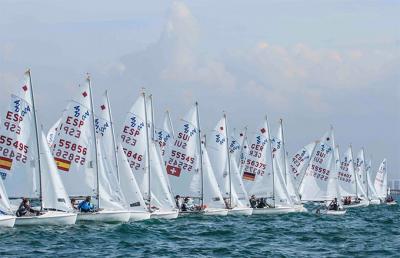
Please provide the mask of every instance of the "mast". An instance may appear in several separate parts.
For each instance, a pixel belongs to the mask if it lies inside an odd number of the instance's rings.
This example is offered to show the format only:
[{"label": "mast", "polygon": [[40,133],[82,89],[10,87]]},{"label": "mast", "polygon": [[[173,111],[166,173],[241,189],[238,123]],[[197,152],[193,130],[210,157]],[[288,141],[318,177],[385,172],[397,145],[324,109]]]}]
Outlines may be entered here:
[{"label": "mast", "polygon": [[149,97],[150,102],[151,116],[151,130],[152,128],[151,137],[152,141],[156,140],[155,139],[155,128],[154,117],[153,100],[152,94],[150,94]]},{"label": "mast", "polygon": [[149,196],[148,201],[149,201],[148,205],[148,209],[150,212],[151,208],[151,167],[150,156],[150,152],[149,148],[150,144],[148,132],[147,110],[147,106],[145,92],[143,87],[143,90],[142,94],[144,105],[145,121],[145,125],[146,131],[145,129],[146,141],[146,153],[147,157],[146,162],[147,160],[148,176],[148,189],[149,193],[148,194]]},{"label": "mast", "polygon": [[200,121],[199,114],[198,103],[197,101],[195,102],[196,110],[197,126],[198,132],[199,150],[200,165],[201,181],[201,207],[203,207],[204,195],[204,188],[203,169],[203,160],[202,155],[203,155],[202,151],[201,136]]},{"label": "mast", "polygon": [[224,113],[224,123],[226,139],[226,147],[227,157],[228,167],[229,185],[229,207],[232,208],[232,186],[231,169],[231,165],[230,161],[231,157],[230,158],[229,143],[229,137],[227,123],[227,117],[225,111]]},{"label": "mast", "polygon": [[110,125],[112,136],[114,152],[115,164],[116,169],[117,173],[117,179],[119,182],[119,166],[117,153],[118,153],[115,137],[114,126],[112,117],[111,106],[109,100],[108,93],[107,89],[105,93],[106,94],[107,106],[110,119]]},{"label": "mast", "polygon": [[353,172],[355,180],[356,192],[356,198],[358,198],[358,185],[357,187],[358,179],[358,175],[357,177],[356,172],[354,168],[354,162],[353,157],[352,146],[351,144],[350,144],[349,148],[350,146],[351,164],[353,167]]},{"label": "mast", "polygon": [[275,174],[273,162],[273,157],[271,145],[271,140],[269,126],[268,120],[268,116],[264,117],[266,118],[267,127],[268,139],[270,153],[271,159],[272,176],[273,188],[273,207],[275,208],[276,201],[275,200]]},{"label": "mast", "polygon": [[36,110],[34,96],[34,92],[31,77],[31,72],[29,68],[26,73],[29,77],[29,81],[31,90],[30,93],[31,93],[32,105],[34,120],[34,125],[36,141],[37,155],[38,166],[39,178],[39,199],[41,208],[39,209],[43,210],[42,194],[43,194],[42,188],[42,184],[41,165],[40,149],[39,140],[38,125],[37,121]]},{"label": "mast", "polygon": [[284,120],[280,119],[281,132],[282,138],[282,145],[283,153],[284,169],[285,181],[287,187],[287,176],[286,159],[286,154],[285,145],[284,136],[283,121]]},{"label": "mast", "polygon": [[174,127],[173,129],[172,121],[170,115],[170,113],[167,109],[166,114],[167,112],[168,122],[170,126],[171,132],[172,130],[172,138],[175,138]]},{"label": "mast", "polygon": [[92,125],[94,141],[95,159],[96,179],[96,196],[98,204],[98,209],[100,209],[100,201],[99,182],[99,175],[98,156],[98,150],[96,133],[95,128],[95,121],[94,114],[93,99],[91,85],[91,81],[90,76],[91,75],[87,74],[87,81],[89,86],[90,100],[90,104],[92,121]]}]

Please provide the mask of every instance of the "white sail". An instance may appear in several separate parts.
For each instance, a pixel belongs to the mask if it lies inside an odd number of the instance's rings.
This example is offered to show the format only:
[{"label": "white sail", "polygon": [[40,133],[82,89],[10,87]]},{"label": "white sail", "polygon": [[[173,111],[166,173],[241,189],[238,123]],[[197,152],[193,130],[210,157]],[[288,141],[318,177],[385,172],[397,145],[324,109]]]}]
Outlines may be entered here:
[{"label": "white sail", "polygon": [[335,164],[333,142],[333,133],[331,129],[324,135],[316,145],[313,153],[310,158],[310,162],[307,168],[300,185],[299,191],[302,201],[324,201],[332,199],[337,196],[332,194],[331,188],[328,189],[328,184],[329,186],[331,180],[334,176]]},{"label": "white sail", "polygon": [[3,180],[0,180],[0,211],[7,214],[11,214],[12,212],[10,205],[9,199],[5,189],[5,187],[3,183]]},{"label": "white sail", "polygon": [[294,184],[294,180],[292,175],[290,172],[290,168],[288,156],[289,158],[289,156],[287,152],[285,162],[287,174],[286,180],[286,184],[289,195],[291,199],[294,204],[300,204],[300,199],[298,191]]},{"label": "white sail", "polygon": [[209,158],[214,172],[223,198],[231,198],[231,190],[232,186],[231,182],[230,167],[228,162],[227,141],[226,131],[225,124],[225,118],[222,118],[217,124],[214,129],[210,134],[210,135],[207,139],[207,151],[210,155]]},{"label": "white sail", "polygon": [[381,200],[385,200],[387,196],[388,189],[387,184],[387,170],[386,166],[387,166],[386,162],[387,162],[385,158],[380,165],[375,178],[374,186],[378,196]]},{"label": "white sail", "polygon": [[150,203],[151,207],[155,207],[161,211],[171,211],[175,209],[175,204],[169,184],[166,171],[162,159],[161,155],[156,146],[157,142],[152,142],[149,147],[150,156],[151,170],[151,198]]},{"label": "white sail", "polygon": [[149,199],[150,194],[149,183],[149,176],[145,161],[147,141],[146,134],[145,115],[145,97],[143,93],[135,102],[128,113],[122,128],[120,136],[122,146],[137,183],[138,184],[144,199]]},{"label": "white sail", "polygon": [[353,158],[351,146],[349,146],[342,159],[341,160],[339,169],[338,174],[338,179],[340,192],[342,196],[349,197],[356,197],[357,195],[357,188],[354,167]]},{"label": "white sail", "polygon": [[367,187],[367,182],[365,172],[365,166],[364,151],[365,150],[361,149],[356,158],[354,162],[355,175],[357,176],[357,188],[358,196],[362,198],[368,198]]},{"label": "white sail", "polygon": [[268,134],[268,125],[266,119],[260,128],[254,134],[250,141],[248,152],[246,156],[245,162],[242,166],[242,176],[245,187],[249,195],[254,195],[258,198],[273,198],[274,195],[273,176],[271,154],[270,144],[269,142],[270,138]]},{"label": "white sail", "polygon": [[285,152],[284,148],[282,124],[280,124],[278,131],[277,136],[272,138],[271,146],[272,150],[273,159],[274,179],[274,188],[275,202],[280,205],[285,206],[292,206],[293,202],[288,191],[288,189],[285,182],[286,174]]},{"label": "white sail", "polygon": [[[99,197],[105,199],[103,196],[108,196],[106,200],[101,200],[102,206],[104,208],[108,208],[104,206],[109,202],[115,202],[107,205],[109,209],[121,209],[122,206],[126,206],[125,198],[122,192],[118,178],[118,167],[116,153],[116,146],[114,142],[114,134],[109,101],[107,92],[105,92],[99,104],[95,109],[95,119],[94,124],[96,135],[98,141],[97,150],[98,148],[99,176],[100,174],[99,181],[103,194]],[[114,203],[118,203],[118,207],[114,207]]]},{"label": "white sail", "polygon": [[162,128],[156,128],[155,131],[155,140],[158,142],[160,151],[161,151],[162,156],[164,156],[166,151],[166,150],[173,140],[174,138],[174,132],[169,113],[170,112],[166,111]]},{"label": "white sail", "polygon": [[40,194],[38,166],[37,157],[38,157],[35,132],[35,126],[33,110],[33,101],[31,95],[32,87],[31,87],[29,74],[27,73],[24,81],[11,97],[10,105],[4,114],[0,128],[0,176],[5,180],[4,184],[10,198],[17,198],[21,197],[38,198]]},{"label": "white sail", "polygon": [[294,155],[290,160],[290,164],[288,172],[292,175],[293,182],[296,189],[299,189],[300,184],[303,177],[309,164],[311,159],[310,159],[316,145],[316,141],[304,146],[304,147],[294,154]]},{"label": "white sail", "polygon": [[120,186],[130,210],[139,211],[148,211],[144,201],[142,194],[130,167],[126,156],[122,148],[122,145],[118,145],[118,153],[117,157],[118,157],[119,170]]},{"label": "white sail", "polygon": [[54,209],[62,211],[72,211],[73,209],[71,205],[71,202],[65,189],[59,174],[57,170],[57,166],[52,155],[48,145],[47,139],[44,133],[42,131],[39,143],[40,143],[41,173],[42,197],[42,205],[43,209]]},{"label": "white sail", "polygon": [[341,202],[341,195],[340,191],[338,178],[340,166],[340,160],[339,147],[338,145],[334,145],[334,137],[332,133],[332,135],[334,148],[334,161],[331,167],[331,174],[329,178],[328,187],[328,191],[327,189],[328,196],[333,196],[331,197],[337,198],[338,202]]},{"label": "white sail", "polygon": [[164,157],[167,162],[166,167],[170,184],[174,195],[178,195],[188,197],[202,198],[202,191],[201,182],[202,180],[198,162],[199,152],[198,154],[199,144],[199,131],[197,123],[197,111],[195,105],[187,114],[185,117],[178,122],[176,137]]},{"label": "white sail", "polygon": [[375,189],[374,184],[371,178],[372,168],[372,162],[370,159],[366,164],[365,171],[366,169],[366,178],[368,190],[368,195],[370,200],[378,200],[379,198],[377,194]]},{"label": "white sail", "polygon": [[216,208],[225,209],[225,203],[222,196],[210,162],[208,154],[206,149],[203,145],[203,182],[204,186],[203,205],[204,205],[208,208]]},{"label": "white sail", "polygon": [[56,136],[58,130],[60,126],[61,119],[58,119],[56,123],[54,123],[52,127],[48,130],[47,137],[47,142],[49,147],[52,148],[53,143]]}]

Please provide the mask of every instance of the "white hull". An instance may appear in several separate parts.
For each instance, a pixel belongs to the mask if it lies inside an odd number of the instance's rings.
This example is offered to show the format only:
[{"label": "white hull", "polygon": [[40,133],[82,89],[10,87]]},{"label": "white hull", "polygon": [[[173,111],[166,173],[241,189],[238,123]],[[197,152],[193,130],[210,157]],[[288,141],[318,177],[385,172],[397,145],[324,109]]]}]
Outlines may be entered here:
[{"label": "white hull", "polygon": [[207,208],[205,209],[203,214],[207,216],[227,216],[228,214],[228,209],[211,208]]},{"label": "white hull", "polygon": [[253,211],[253,209],[252,208],[244,207],[236,207],[232,209],[229,209],[228,211],[228,215],[243,215],[248,216],[252,215]]},{"label": "white hull", "polygon": [[398,203],[395,201],[391,202],[386,202],[387,205],[395,205]]},{"label": "white hull", "polygon": [[89,221],[106,222],[110,223],[123,222],[128,222],[131,216],[131,212],[129,211],[124,210],[120,211],[111,211],[103,210],[101,211],[84,213],[82,212],[78,213],[77,221]]},{"label": "white hull", "polygon": [[369,202],[364,200],[358,203],[353,203],[349,205],[343,205],[346,209],[351,208],[365,207],[369,206]]},{"label": "white hull", "polygon": [[15,216],[7,215],[0,215],[0,227],[13,227],[15,223],[16,219],[16,217]]},{"label": "white hull", "polygon": [[130,219],[128,220],[133,221],[139,221],[146,220],[150,219],[151,214],[149,212],[145,211],[130,211]]},{"label": "white hull", "polygon": [[176,219],[178,216],[179,212],[176,210],[172,210],[174,211],[156,211],[152,213],[151,213],[150,217],[153,219]]},{"label": "white hull", "polygon": [[78,216],[74,213],[65,212],[57,211],[45,211],[45,213],[41,215],[37,216],[27,216],[17,217],[15,223],[15,225],[71,225],[75,224],[77,217]]},{"label": "white hull", "polygon": [[253,209],[253,215],[269,214],[273,215],[274,214],[285,214],[294,212],[297,210],[293,207],[276,207],[274,208],[257,208]]},{"label": "white hull", "polygon": [[328,210],[324,213],[327,215],[345,215],[346,211],[347,210],[338,210],[340,211],[332,210]]},{"label": "white hull", "polygon": [[378,199],[372,199],[374,200],[370,200],[369,203],[371,205],[380,205],[381,203],[382,202]]}]

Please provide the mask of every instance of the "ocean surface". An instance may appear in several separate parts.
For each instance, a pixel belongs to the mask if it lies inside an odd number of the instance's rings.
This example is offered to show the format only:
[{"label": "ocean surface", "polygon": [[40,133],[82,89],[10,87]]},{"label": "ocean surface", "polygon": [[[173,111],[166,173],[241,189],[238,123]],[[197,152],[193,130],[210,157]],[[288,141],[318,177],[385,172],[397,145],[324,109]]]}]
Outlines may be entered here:
[{"label": "ocean surface", "polygon": [[17,227],[9,229],[0,229],[0,257],[56,257],[102,256],[109,257],[187,257],[191,256],[196,257],[400,257],[400,206],[379,205],[348,210],[346,215],[337,217],[307,213],[267,216],[235,217],[208,217],[200,216],[184,217],[169,221],[153,220],[123,224],[102,224],[98,223],[78,224],[71,226],[33,226]]}]

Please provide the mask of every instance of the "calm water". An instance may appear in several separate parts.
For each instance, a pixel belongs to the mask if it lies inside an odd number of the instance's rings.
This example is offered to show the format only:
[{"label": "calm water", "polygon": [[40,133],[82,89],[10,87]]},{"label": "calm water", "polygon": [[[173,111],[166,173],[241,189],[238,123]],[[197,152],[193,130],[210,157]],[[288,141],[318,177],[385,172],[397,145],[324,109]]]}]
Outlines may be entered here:
[{"label": "calm water", "polygon": [[302,257],[400,257],[400,206],[391,206],[381,205],[349,210],[343,217],[319,216],[311,214],[291,214],[280,216],[222,217],[188,217],[170,221],[149,221],[125,224],[79,224],[67,227],[18,227],[11,229],[0,229],[0,256],[38,256],[42,257],[67,256],[102,256],[123,257],[127,256],[166,257],[185,257],[190,256],[207,257],[211,256],[220,257]]}]

